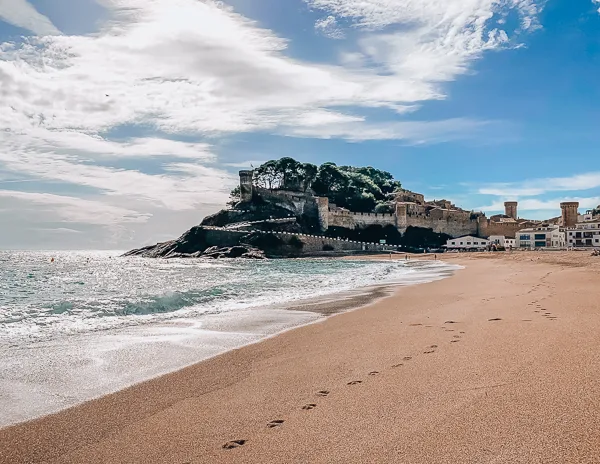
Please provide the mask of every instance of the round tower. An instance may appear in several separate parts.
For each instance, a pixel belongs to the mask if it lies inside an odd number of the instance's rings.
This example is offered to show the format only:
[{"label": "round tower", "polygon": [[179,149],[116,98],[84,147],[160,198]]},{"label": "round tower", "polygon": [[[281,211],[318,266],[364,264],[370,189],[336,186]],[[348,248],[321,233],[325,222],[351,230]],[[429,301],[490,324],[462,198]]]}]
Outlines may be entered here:
[{"label": "round tower", "polygon": [[560,204],[562,212],[562,223],[563,227],[573,227],[576,225],[578,218],[578,214],[579,202],[564,202]]},{"label": "round tower", "polygon": [[508,201],[504,203],[505,209],[505,215],[509,217],[514,219],[518,219],[517,211],[518,207],[518,202],[514,201]]},{"label": "round tower", "polygon": [[252,200],[253,192],[253,170],[243,170],[239,171],[240,183],[241,201],[247,202]]}]

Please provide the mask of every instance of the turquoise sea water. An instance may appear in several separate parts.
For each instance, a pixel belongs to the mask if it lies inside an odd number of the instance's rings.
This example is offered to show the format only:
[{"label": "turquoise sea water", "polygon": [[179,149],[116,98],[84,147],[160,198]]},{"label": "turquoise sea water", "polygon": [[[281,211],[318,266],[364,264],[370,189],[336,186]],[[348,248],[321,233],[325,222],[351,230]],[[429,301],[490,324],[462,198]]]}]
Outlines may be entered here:
[{"label": "turquoise sea water", "polygon": [[155,260],[119,257],[119,252],[0,252],[0,342],[18,343],[168,320],[228,312],[250,307],[282,303],[375,285],[422,278],[426,280],[445,267],[438,262],[426,267],[416,267],[401,261],[352,261],[327,259],[250,261],[245,260],[212,261],[190,260]]},{"label": "turquoise sea water", "polygon": [[336,300],[362,292],[362,288],[390,284],[407,285],[441,279],[457,267],[438,262],[408,262],[385,259],[373,261],[319,259],[250,261],[156,260],[119,257],[120,252],[0,252],[0,426],[25,420],[56,411],[165,373],[298,326],[323,320],[322,314],[285,309],[291,304],[322,298]]}]

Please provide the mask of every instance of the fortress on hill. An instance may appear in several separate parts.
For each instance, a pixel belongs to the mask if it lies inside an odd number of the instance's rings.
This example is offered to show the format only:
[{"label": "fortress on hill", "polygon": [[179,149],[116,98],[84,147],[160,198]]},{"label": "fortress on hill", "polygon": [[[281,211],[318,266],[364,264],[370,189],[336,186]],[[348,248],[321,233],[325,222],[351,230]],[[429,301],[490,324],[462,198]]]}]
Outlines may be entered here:
[{"label": "fortress on hill", "polygon": [[396,227],[400,233],[405,233],[409,226],[430,229],[434,232],[446,234],[454,238],[469,235],[485,238],[496,235],[514,238],[518,231],[527,228],[539,226],[542,222],[558,224],[568,228],[577,222],[578,203],[573,202],[561,203],[562,216],[546,221],[535,221],[518,218],[518,203],[513,201],[505,202],[505,214],[495,215],[489,218],[483,213],[463,210],[447,200],[426,201],[424,195],[403,189],[394,193],[392,213],[371,213],[353,212],[331,203],[327,197],[317,196],[309,189],[284,190],[280,189],[272,190],[256,187],[253,183],[253,171],[245,170],[240,172],[240,182],[241,204],[251,204],[259,198],[284,210],[297,217],[306,216],[317,220],[321,231],[325,232],[331,228],[362,229],[375,225]]}]

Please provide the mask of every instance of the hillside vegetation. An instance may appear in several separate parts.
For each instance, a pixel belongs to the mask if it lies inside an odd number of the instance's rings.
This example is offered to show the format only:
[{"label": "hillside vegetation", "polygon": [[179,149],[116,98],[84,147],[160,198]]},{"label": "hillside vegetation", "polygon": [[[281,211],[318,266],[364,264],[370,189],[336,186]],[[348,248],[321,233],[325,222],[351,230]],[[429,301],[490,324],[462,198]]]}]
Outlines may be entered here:
[{"label": "hillside vegetation", "polygon": [[[254,170],[253,182],[256,187],[274,191],[280,190],[306,191],[311,190],[318,196],[328,197],[330,201],[338,206],[357,212],[392,212],[389,202],[389,195],[401,188],[401,183],[395,179],[391,173],[370,167],[338,166],[334,163],[328,162],[318,166],[308,163],[301,163],[289,157],[285,157],[278,160],[272,160],[265,163]],[[231,203],[239,201],[239,186],[231,192]]]}]

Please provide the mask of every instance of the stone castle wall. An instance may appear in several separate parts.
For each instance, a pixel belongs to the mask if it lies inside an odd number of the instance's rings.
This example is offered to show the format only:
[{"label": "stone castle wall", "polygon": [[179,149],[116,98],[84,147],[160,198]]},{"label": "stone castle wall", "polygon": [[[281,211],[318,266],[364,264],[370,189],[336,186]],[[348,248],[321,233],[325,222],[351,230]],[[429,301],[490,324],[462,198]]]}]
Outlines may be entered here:
[{"label": "stone castle wall", "polygon": [[404,233],[409,226],[432,229],[434,232],[447,234],[453,237],[458,237],[468,235],[478,235],[478,224],[476,220],[457,218],[452,217],[439,219],[429,216],[408,216],[404,226],[398,228],[400,232]]},{"label": "stone castle wall", "polygon": [[[281,239],[285,245],[291,246],[292,237],[295,237],[303,243],[303,246],[298,255],[320,253],[324,251],[381,251],[390,248],[376,243],[354,241],[343,239],[339,239],[322,236],[285,232],[276,232],[252,231],[255,233],[273,235]],[[244,237],[248,236],[251,231],[234,231],[217,227],[203,226],[206,242],[209,246],[228,247],[235,246],[242,242]],[[332,249],[324,250],[325,245]]]},{"label": "stone castle wall", "polygon": [[515,222],[494,222],[484,217],[480,217],[478,223],[478,236],[484,238],[488,238],[493,235],[501,235],[510,238],[515,238],[518,231],[529,226],[526,224]]},{"label": "stone castle wall", "polygon": [[287,244],[293,237],[297,237],[304,245],[300,254],[309,253],[309,254],[322,252],[325,245],[334,249],[328,251],[383,251],[389,247],[375,243],[346,240],[313,235],[290,233],[283,232],[279,233],[271,233],[281,239]]},{"label": "stone castle wall", "polygon": [[396,226],[396,216],[393,214],[369,213],[357,213],[345,211],[329,211],[329,226],[342,227],[352,229],[357,228],[365,228],[372,225],[379,225],[384,226],[391,225]]}]

